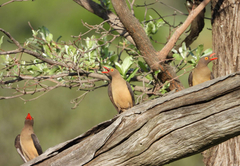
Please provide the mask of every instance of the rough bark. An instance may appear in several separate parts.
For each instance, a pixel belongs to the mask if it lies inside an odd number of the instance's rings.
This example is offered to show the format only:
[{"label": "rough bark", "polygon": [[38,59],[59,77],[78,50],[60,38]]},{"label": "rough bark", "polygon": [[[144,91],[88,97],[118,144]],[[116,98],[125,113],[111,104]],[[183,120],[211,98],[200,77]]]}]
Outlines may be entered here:
[{"label": "rough bark", "polygon": [[164,84],[167,80],[171,82],[169,89],[172,90],[176,89],[176,91],[182,90],[183,88],[175,72],[174,68],[167,64],[164,64],[166,57],[163,59],[158,58],[158,53],[154,48],[144,30],[138,20],[133,16],[126,3],[125,0],[112,0],[112,4],[120,20],[121,21],[128,32],[132,37],[136,44],[136,46],[141,53],[141,54],[146,62],[153,71],[161,70],[161,77],[159,78]]},{"label": "rough bark", "polygon": [[[240,60],[239,62],[240,50],[239,44],[240,42],[240,29],[239,31],[240,23],[239,19],[240,15],[240,4],[239,0],[212,0],[212,22],[213,30],[212,28],[213,38],[213,48],[214,52],[219,56],[218,60],[214,62],[213,71],[215,77],[223,76],[240,70]],[[208,150],[203,153],[204,157],[204,163],[208,166],[236,166],[240,165],[240,137],[238,136],[227,141],[212,148]]]},{"label": "rough bark", "polygon": [[40,156],[27,163],[23,164],[22,166],[36,165],[41,166],[46,166],[50,165],[55,166],[59,165],[70,166],[80,165],[109,166],[115,165],[122,166],[129,165],[133,166],[138,165],[162,165],[190,155],[198,153],[210,147],[226,140],[240,134],[240,102],[239,98],[240,86],[240,73],[236,73],[228,76],[215,79],[189,88],[165,97],[160,98],[138,105],[108,121],[97,126],[85,133],[71,140],[67,141],[49,149]]}]

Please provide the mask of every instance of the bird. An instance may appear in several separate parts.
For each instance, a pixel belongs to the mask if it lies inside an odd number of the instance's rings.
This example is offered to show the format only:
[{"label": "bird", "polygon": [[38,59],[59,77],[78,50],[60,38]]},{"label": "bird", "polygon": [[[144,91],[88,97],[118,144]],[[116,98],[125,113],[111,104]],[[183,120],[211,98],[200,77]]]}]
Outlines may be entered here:
[{"label": "bird", "polygon": [[24,162],[27,162],[38,156],[42,154],[42,149],[40,145],[39,141],[37,137],[34,133],[33,126],[34,122],[34,118],[32,117],[31,116],[29,112],[27,116],[25,119],[24,126],[20,134],[17,135],[15,139],[15,146],[17,150],[17,151]]},{"label": "bird", "polygon": [[189,87],[202,83],[209,80],[214,79],[212,72],[210,70],[207,65],[212,61],[218,59],[217,57],[211,57],[216,54],[214,53],[210,54],[212,55],[202,57],[198,62],[197,66],[190,72],[188,79]]},{"label": "bird", "polygon": [[110,69],[104,66],[104,68],[108,71],[102,71],[102,73],[108,74],[111,76],[111,80],[108,86],[108,94],[110,99],[114,106],[117,110],[119,114],[134,106],[135,104],[135,100],[133,92],[131,87],[130,84],[123,79],[117,69],[113,68],[110,68]]}]

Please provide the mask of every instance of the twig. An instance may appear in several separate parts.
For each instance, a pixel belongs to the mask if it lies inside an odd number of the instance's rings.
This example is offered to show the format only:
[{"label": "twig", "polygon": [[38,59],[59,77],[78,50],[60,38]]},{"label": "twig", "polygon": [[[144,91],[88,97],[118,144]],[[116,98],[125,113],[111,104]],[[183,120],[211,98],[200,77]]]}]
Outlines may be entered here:
[{"label": "twig", "polygon": [[51,87],[43,88],[32,91],[28,91],[28,92],[24,90],[22,91],[15,89],[17,88],[11,88],[14,89],[20,93],[22,94],[18,94],[13,96],[0,96],[0,100],[5,99],[11,99],[20,97],[24,95],[34,94],[38,92],[43,92],[48,91],[61,87],[66,87],[70,88],[75,87],[78,85],[69,86],[65,84],[59,84]]},{"label": "twig", "polygon": [[108,23],[110,25],[121,35],[125,37],[128,41],[135,45],[135,43],[131,36],[128,33],[125,29],[123,25],[119,19],[114,13],[110,11],[106,11],[97,3],[91,0],[72,0],[75,2],[80,5],[87,10],[92,13],[93,13],[101,18],[105,20],[109,20]]},{"label": "twig", "polygon": [[[88,91],[84,93],[78,97],[72,100],[71,103],[75,103],[73,107],[71,108],[74,109],[75,109],[84,98],[90,91]],[[79,101],[77,101],[78,99]],[[79,99],[80,99],[81,100],[79,100]]]},{"label": "twig", "polygon": [[1,7],[11,3],[14,2],[29,1],[27,0],[11,0],[7,2],[6,2],[1,5],[0,6]]}]

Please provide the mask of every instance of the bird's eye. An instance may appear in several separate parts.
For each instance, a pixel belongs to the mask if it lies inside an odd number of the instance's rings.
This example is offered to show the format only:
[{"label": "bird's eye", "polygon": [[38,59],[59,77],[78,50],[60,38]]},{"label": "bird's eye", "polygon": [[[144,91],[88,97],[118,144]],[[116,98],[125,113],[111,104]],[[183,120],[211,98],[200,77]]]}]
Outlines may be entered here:
[{"label": "bird's eye", "polygon": [[115,70],[113,68],[109,70],[112,72]]},{"label": "bird's eye", "polygon": [[205,57],[205,60],[208,60],[208,57]]}]

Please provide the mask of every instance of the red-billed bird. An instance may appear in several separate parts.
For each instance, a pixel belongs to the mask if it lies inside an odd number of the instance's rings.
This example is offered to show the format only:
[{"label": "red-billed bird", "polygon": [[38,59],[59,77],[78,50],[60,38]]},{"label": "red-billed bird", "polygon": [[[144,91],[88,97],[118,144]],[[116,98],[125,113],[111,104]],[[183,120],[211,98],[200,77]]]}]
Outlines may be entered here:
[{"label": "red-billed bird", "polygon": [[188,81],[189,85],[189,87],[192,86],[202,83],[209,80],[214,79],[214,78],[211,71],[210,70],[207,65],[208,65],[208,63],[212,61],[217,59],[217,57],[213,57],[215,58],[211,57],[216,54],[214,53],[211,54],[211,55],[203,57],[200,59],[197,65],[191,72],[189,75]]},{"label": "red-billed bird", "polygon": [[133,92],[131,87],[130,84],[123,79],[118,71],[119,70],[117,70],[113,68],[110,69],[104,66],[104,68],[108,71],[104,71],[101,73],[105,73],[110,75],[111,77],[111,82],[109,83],[108,90],[108,94],[110,99],[114,106],[117,110],[120,113],[125,111],[129,108],[133,107],[135,105],[135,101]]},{"label": "red-billed bird", "polygon": [[25,162],[27,162],[40,155],[41,153],[42,155],[42,149],[40,145],[39,141],[37,137],[34,133],[33,126],[34,122],[34,118],[32,117],[31,116],[29,112],[27,116],[25,119],[24,126],[21,132],[21,134],[17,135],[17,137],[15,139],[15,146],[20,156],[24,161]]}]

